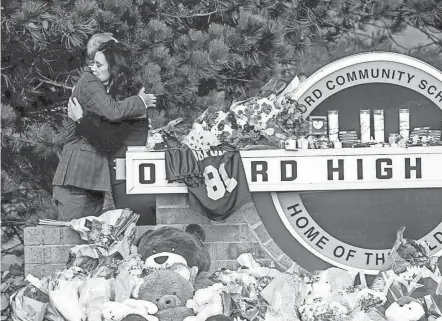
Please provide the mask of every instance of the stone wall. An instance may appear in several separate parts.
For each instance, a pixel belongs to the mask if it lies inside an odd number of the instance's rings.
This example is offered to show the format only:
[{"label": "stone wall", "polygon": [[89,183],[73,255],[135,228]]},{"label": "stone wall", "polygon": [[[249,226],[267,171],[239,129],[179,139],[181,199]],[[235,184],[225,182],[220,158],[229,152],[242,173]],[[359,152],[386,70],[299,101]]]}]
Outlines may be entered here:
[{"label": "stone wall", "polygon": [[[140,226],[137,230],[137,237],[142,235],[146,230],[153,229],[163,226],[171,226],[182,229],[188,224],[194,223],[199,224],[203,227],[206,233],[205,245],[208,249],[212,259],[211,271],[216,270],[221,267],[236,268],[237,264],[236,258],[243,253],[252,253],[256,259],[264,265],[268,265],[273,261],[278,268],[285,270],[292,265],[293,261],[285,254],[281,250],[272,239],[261,220],[252,201],[249,202],[227,219],[221,222],[215,222],[192,210],[189,207],[187,193],[157,196],[157,226]],[[25,274],[30,273],[37,277],[46,276],[59,269],[63,269],[68,258],[69,248],[81,242],[78,233],[66,227],[58,227],[38,226],[26,228],[24,237],[25,245]]]}]

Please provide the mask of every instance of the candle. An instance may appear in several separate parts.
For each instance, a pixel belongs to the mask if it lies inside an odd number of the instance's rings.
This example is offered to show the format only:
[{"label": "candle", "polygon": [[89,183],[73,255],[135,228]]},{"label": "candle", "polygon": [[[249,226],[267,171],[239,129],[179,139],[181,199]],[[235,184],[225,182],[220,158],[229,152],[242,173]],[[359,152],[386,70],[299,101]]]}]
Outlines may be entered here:
[{"label": "candle", "polygon": [[329,111],[328,112],[328,118],[329,136],[329,140],[333,142],[334,142],[338,141],[339,125],[339,115],[337,110],[331,110]]},{"label": "candle", "polygon": [[410,110],[408,109],[399,109],[399,126],[400,134],[406,141],[409,137],[410,121]]},{"label": "candle", "polygon": [[360,110],[360,116],[361,136],[361,142],[369,142],[370,140],[370,110]]},{"label": "candle", "polygon": [[374,137],[376,142],[383,142],[385,141],[384,124],[384,110],[374,110]]}]

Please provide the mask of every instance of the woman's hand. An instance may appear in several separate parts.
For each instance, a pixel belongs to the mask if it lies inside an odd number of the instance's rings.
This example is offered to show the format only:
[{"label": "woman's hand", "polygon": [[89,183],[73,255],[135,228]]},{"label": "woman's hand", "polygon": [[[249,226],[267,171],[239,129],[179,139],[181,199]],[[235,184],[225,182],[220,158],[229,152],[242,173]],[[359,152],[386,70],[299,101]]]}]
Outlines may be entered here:
[{"label": "woman's hand", "polygon": [[156,99],[155,95],[151,94],[149,94],[145,93],[145,89],[144,87],[139,91],[138,95],[141,96],[144,101],[147,108],[152,107],[156,107]]},{"label": "woman's hand", "polygon": [[75,97],[69,99],[68,108],[68,117],[74,121],[76,122],[80,120],[83,116],[83,110],[77,99]]}]

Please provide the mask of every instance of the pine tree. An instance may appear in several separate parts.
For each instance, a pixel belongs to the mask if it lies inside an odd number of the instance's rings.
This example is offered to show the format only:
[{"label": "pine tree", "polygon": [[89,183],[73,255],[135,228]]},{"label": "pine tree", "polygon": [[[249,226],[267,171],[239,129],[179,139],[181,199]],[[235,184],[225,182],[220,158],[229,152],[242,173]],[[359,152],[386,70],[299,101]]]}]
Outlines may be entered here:
[{"label": "pine tree", "polygon": [[[85,43],[95,32],[109,32],[132,49],[134,56],[134,69],[148,91],[158,96],[158,110],[151,112],[155,126],[160,126],[170,119],[183,116],[188,124],[207,107],[214,106],[225,110],[233,101],[256,95],[261,87],[272,78],[289,81],[297,74],[309,75],[332,60],[355,53],[374,50],[399,51],[415,56],[441,69],[442,40],[436,36],[442,31],[442,2],[437,0],[295,0],[288,1],[253,0],[185,0],[180,2],[172,0],[54,0],[50,1],[30,0],[5,0],[1,11],[2,49],[2,205],[10,205],[23,194],[23,190],[38,191],[37,196],[24,199],[21,213],[3,206],[2,217],[16,216],[51,215],[50,198],[52,177],[62,148],[64,128],[63,121],[71,89],[80,75],[85,59]],[[392,36],[410,26],[417,28],[429,36],[433,46],[414,49],[399,47]],[[377,31],[372,34],[367,34],[366,29],[375,26]]]}]

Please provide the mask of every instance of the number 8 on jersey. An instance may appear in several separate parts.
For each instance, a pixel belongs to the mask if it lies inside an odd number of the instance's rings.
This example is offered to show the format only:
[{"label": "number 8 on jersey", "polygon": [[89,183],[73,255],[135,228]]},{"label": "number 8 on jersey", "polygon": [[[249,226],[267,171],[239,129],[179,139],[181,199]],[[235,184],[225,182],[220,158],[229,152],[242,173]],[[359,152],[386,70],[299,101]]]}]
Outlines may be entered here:
[{"label": "number 8 on jersey", "polygon": [[211,199],[216,201],[224,196],[227,190],[229,193],[233,191],[237,185],[237,182],[235,178],[229,178],[227,173],[225,169],[225,163],[221,163],[218,171],[213,165],[209,165],[205,167],[204,172],[205,183],[208,197]]}]

